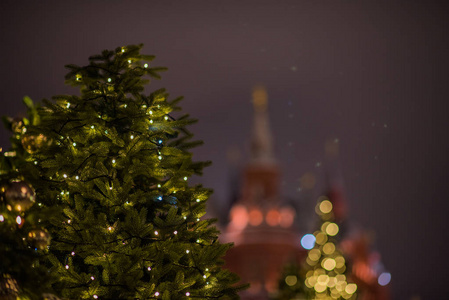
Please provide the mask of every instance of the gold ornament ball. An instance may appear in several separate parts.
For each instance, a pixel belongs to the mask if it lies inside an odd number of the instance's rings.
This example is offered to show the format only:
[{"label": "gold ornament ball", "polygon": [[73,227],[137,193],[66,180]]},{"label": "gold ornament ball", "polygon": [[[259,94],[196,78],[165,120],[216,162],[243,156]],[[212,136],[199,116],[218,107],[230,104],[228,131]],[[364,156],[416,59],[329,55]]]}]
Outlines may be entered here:
[{"label": "gold ornament ball", "polygon": [[35,201],[35,194],[33,189],[26,183],[22,181],[14,182],[10,183],[5,192],[4,197],[7,203],[12,206],[15,211],[25,211],[33,205]]},{"label": "gold ornament ball", "polygon": [[47,144],[47,137],[42,134],[38,134],[40,135],[27,135],[22,138],[22,145],[27,152],[31,154],[32,154],[39,150],[45,145]]},{"label": "gold ornament ball", "polygon": [[0,274],[0,300],[16,300],[18,296],[18,286],[17,281],[7,274]]},{"label": "gold ornament ball", "polygon": [[50,235],[45,229],[34,229],[28,233],[28,240],[31,245],[35,248],[42,250],[46,249],[46,247],[50,245],[51,236]]}]

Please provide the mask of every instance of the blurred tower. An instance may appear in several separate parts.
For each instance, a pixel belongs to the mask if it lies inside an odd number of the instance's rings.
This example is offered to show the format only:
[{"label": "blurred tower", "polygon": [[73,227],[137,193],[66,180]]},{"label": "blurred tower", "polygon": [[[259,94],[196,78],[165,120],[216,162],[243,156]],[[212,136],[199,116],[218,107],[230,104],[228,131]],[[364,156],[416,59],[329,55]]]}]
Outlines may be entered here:
[{"label": "blurred tower", "polygon": [[268,294],[276,290],[281,271],[284,265],[289,262],[298,261],[305,255],[304,249],[300,248],[300,234],[294,229],[295,217],[295,210],[291,207],[282,204],[279,191],[280,174],[279,167],[273,154],[272,136],[270,130],[267,108],[267,93],[263,87],[256,87],[253,92],[254,118],[254,124],[251,143],[251,159],[244,169],[241,179],[241,189],[236,201],[231,208],[229,224],[222,234],[223,242],[233,242],[235,246],[229,250],[225,258],[227,268],[239,274],[243,282],[247,282],[252,285],[248,290],[241,294],[243,300],[255,299],[260,300],[268,299]]}]

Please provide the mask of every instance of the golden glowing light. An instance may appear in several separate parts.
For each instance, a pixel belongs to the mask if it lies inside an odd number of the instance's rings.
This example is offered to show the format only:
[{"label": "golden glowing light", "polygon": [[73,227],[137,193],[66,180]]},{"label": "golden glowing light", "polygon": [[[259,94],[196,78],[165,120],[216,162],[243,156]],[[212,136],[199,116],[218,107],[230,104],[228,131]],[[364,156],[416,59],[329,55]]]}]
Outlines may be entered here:
[{"label": "golden glowing light", "polygon": [[323,251],[324,253],[329,255],[335,252],[335,245],[331,242],[326,243],[323,247]]},{"label": "golden glowing light", "polygon": [[285,278],[285,280],[286,284],[290,286],[292,286],[296,284],[297,282],[297,276],[293,275],[290,275]]},{"label": "golden glowing light", "polygon": [[332,210],[332,204],[329,200],[325,200],[323,201],[319,204],[319,208],[321,212],[325,214],[331,212]]},{"label": "golden glowing light", "polygon": [[338,268],[342,268],[344,266],[345,262],[345,260],[343,256],[337,256],[335,259],[336,263],[336,267]]},{"label": "golden glowing light", "polygon": [[317,249],[313,249],[309,251],[308,256],[312,261],[317,261],[321,256],[321,254],[319,250]]},{"label": "golden glowing light", "polygon": [[335,268],[336,264],[335,260],[331,258],[327,258],[323,260],[321,264],[323,268],[329,271],[333,270]]},{"label": "golden glowing light", "polygon": [[327,285],[329,281],[329,276],[327,275],[322,275],[318,276],[317,280],[320,284]]},{"label": "golden glowing light", "polygon": [[263,216],[262,212],[258,209],[251,209],[248,215],[249,217],[249,221],[250,225],[255,226],[256,226],[260,225],[263,221]]},{"label": "golden glowing light", "polygon": [[327,289],[327,286],[320,283],[316,283],[318,284],[315,284],[314,288],[318,293],[322,293],[323,292]]},{"label": "golden glowing light", "polygon": [[351,294],[355,293],[355,292],[357,289],[357,285],[353,283],[349,283],[345,288],[345,292],[349,294]]},{"label": "golden glowing light", "polygon": [[326,234],[322,232],[321,232],[316,235],[316,243],[320,245],[324,245],[327,242],[328,238]]},{"label": "golden glowing light", "polygon": [[334,236],[339,232],[339,228],[337,224],[333,223],[330,223],[326,228],[326,233],[330,236]]}]

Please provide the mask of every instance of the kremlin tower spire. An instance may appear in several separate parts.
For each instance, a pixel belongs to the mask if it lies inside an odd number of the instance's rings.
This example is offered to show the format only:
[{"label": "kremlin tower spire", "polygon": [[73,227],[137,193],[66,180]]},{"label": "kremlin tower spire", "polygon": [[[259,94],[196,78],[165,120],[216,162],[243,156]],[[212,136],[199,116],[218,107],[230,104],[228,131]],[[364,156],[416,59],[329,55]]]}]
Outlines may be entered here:
[{"label": "kremlin tower spire", "polygon": [[274,164],[275,160],[273,154],[272,136],[269,124],[268,112],[267,111],[267,92],[263,86],[256,86],[253,91],[254,120],[252,140],[251,141],[251,163],[256,164]]}]

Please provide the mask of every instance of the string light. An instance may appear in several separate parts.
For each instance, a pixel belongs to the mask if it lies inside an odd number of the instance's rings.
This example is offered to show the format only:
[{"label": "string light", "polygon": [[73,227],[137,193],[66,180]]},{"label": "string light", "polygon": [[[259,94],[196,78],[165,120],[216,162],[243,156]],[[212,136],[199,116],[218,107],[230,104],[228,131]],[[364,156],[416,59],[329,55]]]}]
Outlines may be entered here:
[{"label": "string light", "polygon": [[67,174],[63,174],[63,177],[66,178],[67,178]]},{"label": "string light", "polygon": [[18,217],[17,215],[16,222],[18,225],[22,224],[22,219],[19,215]]},{"label": "string light", "polygon": [[190,294],[189,292],[185,292],[187,293],[185,294],[187,297],[191,295]]},{"label": "string light", "polygon": [[153,113],[152,109],[151,111],[150,109],[149,114],[152,115]]},{"label": "string light", "polygon": [[112,160],[113,165],[116,161],[115,159],[112,159]]},{"label": "string light", "polygon": [[75,179],[78,180],[79,178],[78,174],[76,177],[75,175]]},{"label": "string light", "polygon": [[107,81],[110,82],[111,82],[111,78],[108,78]]},{"label": "string light", "polygon": [[187,181],[188,177],[184,177],[184,181]]},{"label": "string light", "polygon": [[71,255],[74,256],[75,254],[75,252],[71,252]]},{"label": "string light", "polygon": [[94,276],[91,276],[91,280],[95,280]]},{"label": "string light", "polygon": [[71,222],[70,218],[67,222],[68,222],[69,225]]},{"label": "string light", "polygon": [[165,116],[164,119],[167,120],[168,120],[168,116]]},{"label": "string light", "polygon": [[67,265],[66,264],[65,269],[69,269],[69,265]]},{"label": "string light", "polygon": [[37,165],[39,163],[36,161],[34,161],[34,164]]},{"label": "string light", "polygon": [[111,231],[112,229],[112,227],[108,227],[108,230]]},{"label": "string light", "polygon": [[91,129],[94,129],[94,125],[93,126],[92,124]]},{"label": "string light", "polygon": [[129,61],[127,62],[131,64],[131,60],[127,60]]},{"label": "string light", "polygon": [[176,231],[174,231],[174,233],[176,236],[178,232]]},{"label": "string light", "polygon": [[69,108],[71,104],[69,103],[67,103],[67,107],[66,105],[67,109]]},{"label": "string light", "polygon": [[154,294],[156,297],[160,295],[159,292],[155,292],[155,294]]},{"label": "string light", "polygon": [[134,136],[132,135],[129,137],[132,139],[134,139]]},{"label": "string light", "polygon": [[152,270],[151,267],[148,267],[147,270],[150,271]]},{"label": "string light", "polygon": [[159,160],[162,160],[162,156],[160,154],[158,157]]},{"label": "string light", "polygon": [[156,186],[159,188],[161,188],[161,185],[159,184]]},{"label": "string light", "polygon": [[94,294],[96,295],[93,295],[93,297],[94,299],[98,299],[98,295]]},{"label": "string light", "polygon": [[203,275],[203,278],[206,279],[208,277],[205,275]]},{"label": "string light", "polygon": [[200,199],[196,199],[196,202],[200,202]]},{"label": "string light", "polygon": [[4,222],[4,216],[2,215],[0,215],[0,222]]},{"label": "string light", "polygon": [[75,147],[77,146],[75,145],[77,145],[74,141],[72,145]]},{"label": "string light", "polygon": [[148,68],[148,64],[146,62],[144,65],[144,68]]},{"label": "string light", "polygon": [[153,120],[151,118],[150,123],[151,124],[153,124]]},{"label": "string light", "polygon": [[162,196],[159,196],[158,199],[160,201],[162,201],[163,197],[162,199]]},{"label": "string light", "polygon": [[154,234],[157,235],[159,234],[158,231],[154,231]]},{"label": "string light", "polygon": [[187,255],[190,251],[188,250],[186,250]]}]

